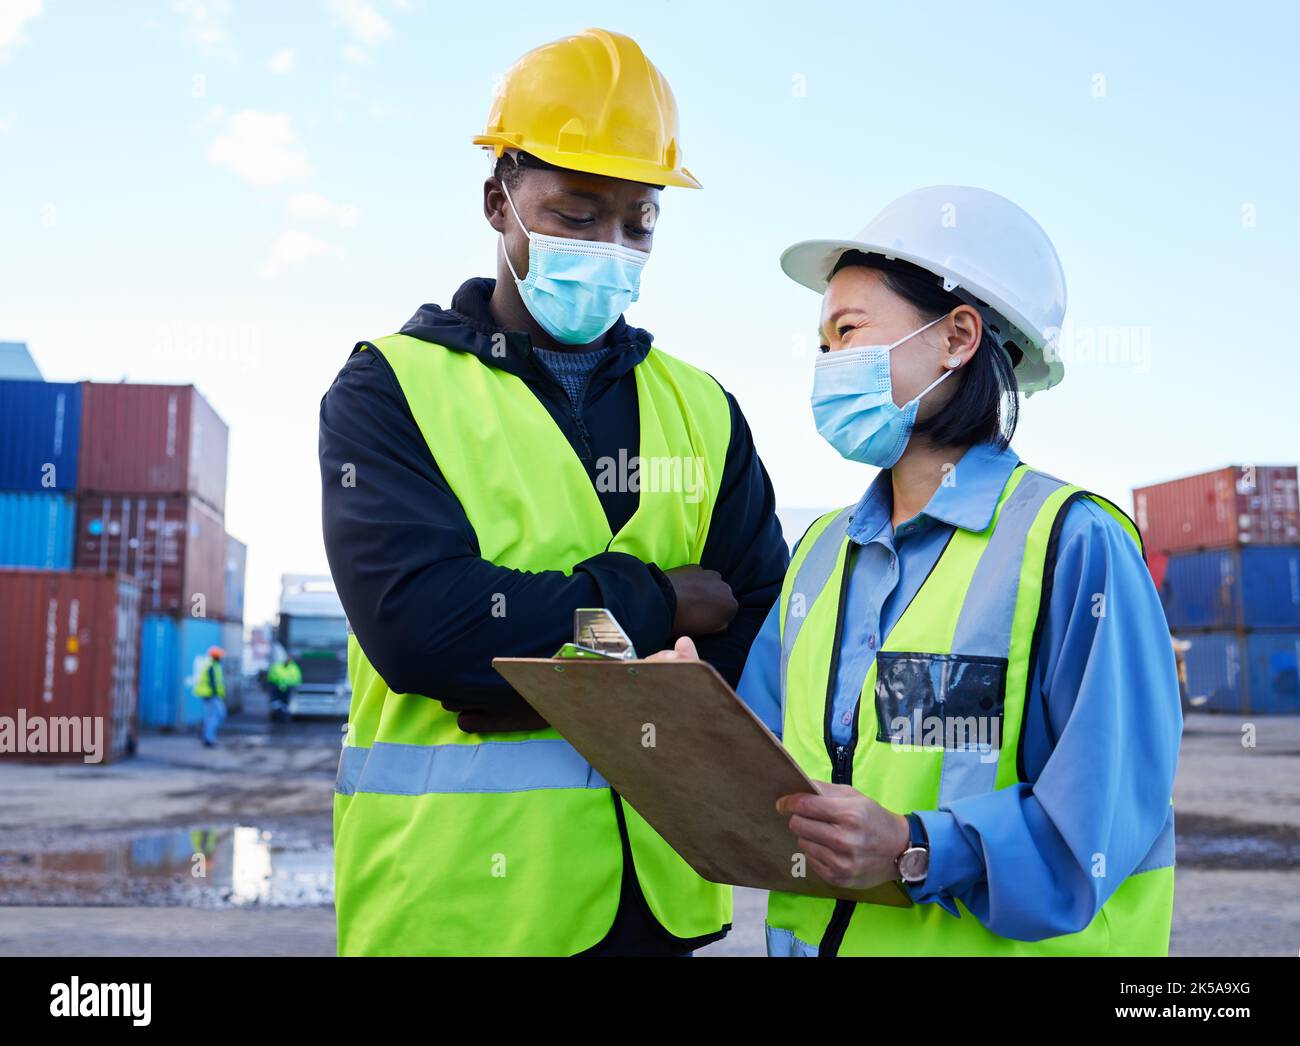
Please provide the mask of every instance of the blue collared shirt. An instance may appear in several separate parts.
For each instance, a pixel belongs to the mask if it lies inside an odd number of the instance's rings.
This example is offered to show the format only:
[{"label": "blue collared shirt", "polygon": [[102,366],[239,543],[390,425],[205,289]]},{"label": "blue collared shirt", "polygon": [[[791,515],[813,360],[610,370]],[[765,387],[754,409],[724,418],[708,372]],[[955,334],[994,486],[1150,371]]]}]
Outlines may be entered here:
[{"label": "blue collared shirt", "polygon": [[[1026,783],[954,801],[937,810],[917,811],[930,843],[930,866],[925,882],[908,888],[915,903],[937,903],[959,918],[958,899],[990,932],[1029,941],[1081,930],[1152,848],[1168,817],[1183,722],[1176,670],[1166,619],[1151,577],[1133,540],[1107,511],[1086,497],[1071,504],[1063,521],[1048,612],[1034,665],[1023,725]],[[882,470],[855,508],[847,534],[858,547],[850,573],[831,723],[835,743],[848,743],[860,695],[849,681],[863,679],[871,660],[932,569],[954,528],[980,531],[988,525],[1018,456],[989,442],[969,448],[920,514],[893,528],[891,473]],[[749,654],[738,692],[751,709],[780,737],[779,602],[769,614]]]}]

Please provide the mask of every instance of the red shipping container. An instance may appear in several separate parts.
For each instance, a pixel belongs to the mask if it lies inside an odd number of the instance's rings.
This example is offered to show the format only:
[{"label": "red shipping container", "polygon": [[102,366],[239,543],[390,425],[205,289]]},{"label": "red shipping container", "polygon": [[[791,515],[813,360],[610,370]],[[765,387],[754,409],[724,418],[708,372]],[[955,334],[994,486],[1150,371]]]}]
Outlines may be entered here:
[{"label": "red shipping container", "polygon": [[1146,559],[1147,565],[1157,591],[1161,591],[1168,566],[1168,554],[1156,551],[1146,546]]},{"label": "red shipping container", "polygon": [[193,386],[85,383],[82,399],[81,446],[79,465],[79,489],[84,492],[173,496],[194,495],[224,514],[227,471],[228,427]]},{"label": "red shipping container", "polygon": [[1148,550],[1161,553],[1244,544],[1288,544],[1300,542],[1300,501],[1296,466],[1233,466],[1169,482],[1134,489],[1134,515]]},{"label": "red shipping container", "polygon": [[[140,614],[138,585],[115,575],[94,572],[0,569],[0,741],[0,759],[34,759],[84,762],[98,740],[104,763],[134,753],[137,739],[137,666]],[[31,751],[40,730],[46,735],[41,747],[61,747],[63,752]],[[98,720],[87,733],[85,716]]]},{"label": "red shipping container", "polygon": [[216,511],[195,497],[168,498],[113,494],[84,494],[78,500],[78,533],[75,564],[77,568],[117,573],[138,579],[142,587],[142,613],[175,612],[214,619],[224,616],[226,545],[224,523]]}]

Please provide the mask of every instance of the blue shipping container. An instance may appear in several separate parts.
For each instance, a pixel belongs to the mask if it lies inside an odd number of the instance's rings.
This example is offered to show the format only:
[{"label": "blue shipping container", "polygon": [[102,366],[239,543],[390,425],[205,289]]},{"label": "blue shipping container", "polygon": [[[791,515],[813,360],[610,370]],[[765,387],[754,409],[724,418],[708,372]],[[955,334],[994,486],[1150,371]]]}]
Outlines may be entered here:
[{"label": "blue shipping container", "polygon": [[1262,545],[1170,554],[1160,591],[1170,629],[1300,629],[1300,545]]},{"label": "blue shipping container", "polygon": [[76,531],[75,526],[76,502],[72,496],[54,492],[0,491],[0,566],[66,570],[72,567]]},{"label": "blue shipping container", "polygon": [[1183,656],[1186,668],[1188,697],[1192,699],[1205,698],[1207,703],[1201,707],[1208,711],[1241,714],[1246,711],[1245,697],[1246,683],[1239,637],[1236,633],[1210,632],[1193,634],[1180,634],[1176,637],[1191,643]]},{"label": "blue shipping container", "polygon": [[33,491],[74,490],[77,484],[82,395],[82,384],[29,381],[0,381],[0,489]]},{"label": "blue shipping container", "polygon": [[209,647],[221,644],[221,623],[213,620],[165,615],[146,615],[142,623],[139,677],[141,726],[158,728],[180,729],[201,723],[203,711],[202,700],[193,695],[193,679],[196,666],[204,658]]},{"label": "blue shipping container", "polygon": [[1247,635],[1246,639],[1249,712],[1268,714],[1300,714],[1300,688],[1297,677],[1297,656],[1300,651],[1300,632],[1275,633],[1269,632],[1255,632]]},{"label": "blue shipping container", "polygon": [[1189,641],[1191,645],[1184,655],[1189,698],[1206,697],[1209,702],[1203,707],[1211,711],[1238,714],[1300,714],[1300,685],[1297,678],[1297,656],[1300,652],[1300,632],[1207,632],[1180,634],[1178,638]]},{"label": "blue shipping container", "polygon": [[192,856],[196,852],[192,833],[182,828],[133,838],[130,847],[130,870],[151,872],[181,869],[188,870]]}]

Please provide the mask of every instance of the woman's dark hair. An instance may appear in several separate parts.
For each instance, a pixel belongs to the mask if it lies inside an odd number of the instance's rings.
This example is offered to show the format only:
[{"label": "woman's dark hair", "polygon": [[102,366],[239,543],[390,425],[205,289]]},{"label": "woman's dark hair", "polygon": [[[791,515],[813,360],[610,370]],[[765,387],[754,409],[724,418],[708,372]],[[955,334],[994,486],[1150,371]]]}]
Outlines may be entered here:
[{"label": "woman's dark hair", "polygon": [[[1021,351],[1012,345],[1002,348],[996,335],[990,331],[987,315],[980,312],[985,321],[979,346],[961,373],[960,383],[952,398],[936,415],[916,423],[913,431],[937,446],[965,446],[983,442],[996,442],[1000,449],[1008,448],[1018,422],[1018,384],[1013,370]],[[857,251],[849,251],[840,257],[830,275],[849,265],[861,265],[879,270],[887,287],[909,303],[928,320],[936,319],[967,302],[943,288],[941,278],[919,266],[903,261]]]}]

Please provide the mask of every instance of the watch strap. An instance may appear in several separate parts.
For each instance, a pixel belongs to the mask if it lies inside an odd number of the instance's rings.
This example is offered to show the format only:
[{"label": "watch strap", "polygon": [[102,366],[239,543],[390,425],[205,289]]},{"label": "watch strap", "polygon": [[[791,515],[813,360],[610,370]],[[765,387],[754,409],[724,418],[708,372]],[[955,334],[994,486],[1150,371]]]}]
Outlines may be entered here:
[{"label": "watch strap", "polygon": [[916,850],[923,851],[928,859],[929,853],[928,838],[923,822],[915,812],[905,815],[909,828],[909,841],[907,849],[895,859],[895,866],[899,880],[907,889],[924,881],[925,876],[919,879],[909,881],[905,878],[902,865],[904,857]]},{"label": "watch strap", "polygon": [[929,850],[928,837],[922,819],[913,811],[905,816],[909,825],[909,847],[922,847]]}]

